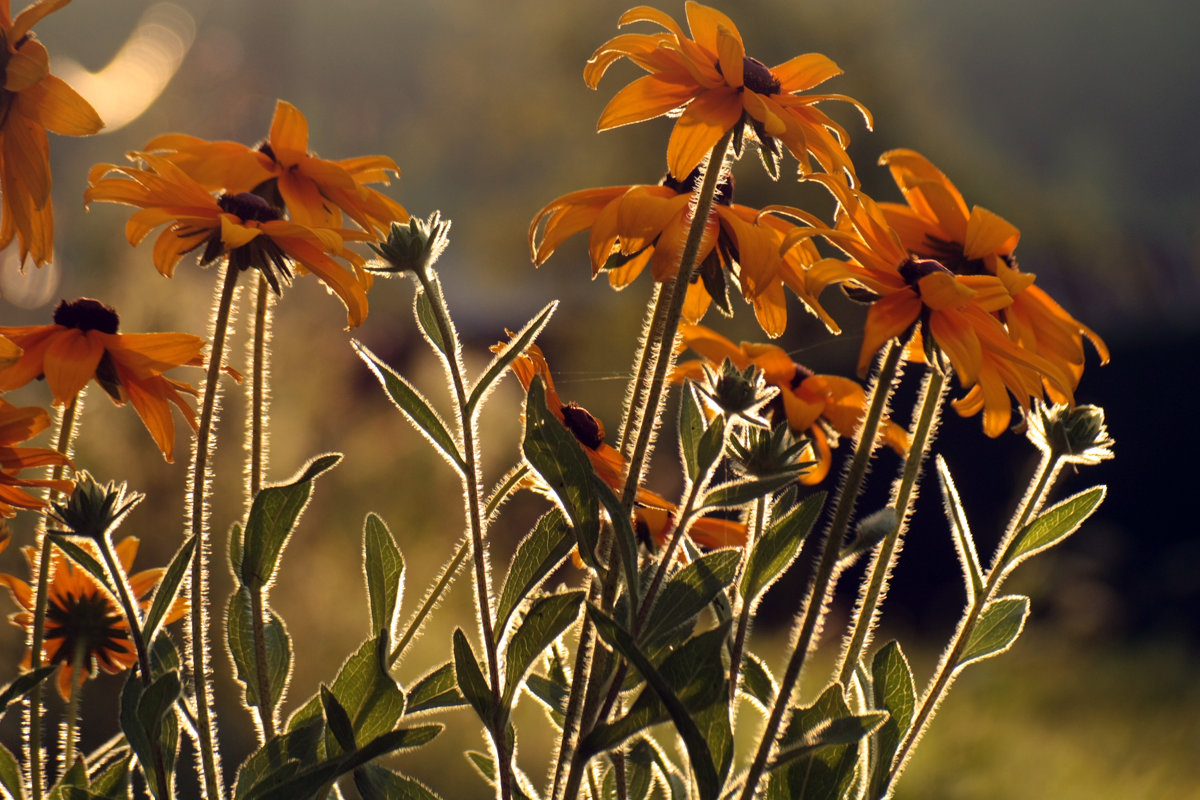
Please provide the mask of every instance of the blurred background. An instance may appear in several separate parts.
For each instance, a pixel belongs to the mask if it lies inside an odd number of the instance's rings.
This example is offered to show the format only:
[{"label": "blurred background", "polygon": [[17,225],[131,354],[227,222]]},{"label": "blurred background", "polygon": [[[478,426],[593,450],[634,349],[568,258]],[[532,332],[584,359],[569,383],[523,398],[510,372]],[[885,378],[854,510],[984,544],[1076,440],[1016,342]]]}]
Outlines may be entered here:
[{"label": "blurred background", "polygon": [[[1194,41],[1200,6],[1175,0],[1146,0],[1134,9],[1115,0],[1027,0],[761,1],[718,4],[737,21],[750,54],[771,65],[808,50],[826,53],[846,70],[828,86],[862,100],[875,114],[875,132],[836,106],[867,190],[881,200],[898,197],[877,155],[896,146],[919,149],[945,171],[967,197],[1020,227],[1020,267],[1109,343],[1113,364],[1100,368],[1092,354],[1077,399],[1105,407],[1118,459],[1066,478],[1058,496],[1103,481],[1110,496],[1085,528],[1056,551],[1022,568],[1008,587],[1034,597],[1032,622],[1011,653],[966,672],[918,751],[898,797],[1200,798],[1200,689],[1196,689],[1200,540],[1182,499],[1195,488],[1197,427],[1189,418],[1199,388],[1193,356],[1200,344],[1200,166],[1193,140],[1200,115],[1200,62]],[[590,280],[583,237],[568,243],[539,271],[530,264],[526,230],[537,209],[561,194],[591,186],[657,182],[663,171],[668,119],[596,135],[599,110],[638,70],[619,63],[593,93],[581,81],[583,63],[611,35],[629,0],[562,4],[525,0],[432,3],[196,0],[157,3],[74,3],[37,26],[54,71],[91,100],[110,126],[96,137],[52,140],[57,263],[21,275],[10,257],[0,270],[0,315],[4,325],[45,324],[58,299],[94,296],[119,308],[124,332],[177,330],[203,334],[216,275],[185,260],[171,281],[154,271],[149,243],[135,250],[123,238],[128,209],[100,204],[85,212],[81,199],[90,165],[114,162],[164,131],[253,143],[265,136],[277,97],[295,103],[310,120],[310,148],[328,159],[386,153],[404,172],[388,191],[417,216],[439,210],[455,222],[439,271],[473,364],[486,361],[486,347],[556,297],[563,305],[541,340],[564,395],[615,426],[649,284],[645,276],[620,294]],[[386,520],[408,559],[405,619],[463,532],[457,482],[394,410],[347,343],[358,338],[442,403],[441,374],[413,326],[409,283],[377,281],[366,325],[347,333],[343,306],[309,278],[288,289],[274,319],[271,480],[284,480],[319,452],[343,451],[344,463],[320,481],[271,595],[300,652],[284,710],[304,702],[369,632],[361,565],[362,517],[373,510]],[[180,541],[187,447],[180,435],[175,465],[163,465],[136,416],[91,391],[78,448],[78,464],[150,495],[123,529],[143,539],[139,567],[164,565]],[[959,574],[934,484],[929,483],[909,537],[878,638],[902,637],[922,685],[963,605]],[[937,446],[955,473],[983,552],[993,543],[1031,468],[1032,448],[1016,434],[990,440],[950,411]],[[485,746],[468,712],[452,712],[443,744],[399,765],[449,797],[487,795],[457,751]],[[783,345],[816,371],[853,371],[857,309],[826,296],[848,334],[832,339],[796,304]],[[242,392],[226,384],[213,522],[220,553],[229,524],[240,518]],[[474,625],[469,581],[460,583],[398,671],[407,684],[446,658],[453,627]],[[497,476],[517,458],[519,391],[507,380],[484,414],[489,476]],[[752,155],[736,166],[737,201],[754,206],[819,198],[793,182],[770,183]],[[797,575],[773,588],[755,636],[765,652],[779,651],[804,581]],[[233,770],[254,739],[231,683],[218,686],[226,766]],[[541,503],[521,497],[493,529],[492,556],[501,569]],[[762,339],[749,308],[735,298],[735,319],[706,319],[732,338]],[[520,762],[535,777],[544,773],[548,747],[528,727]],[[119,678],[90,683],[84,701],[103,719]],[[23,634],[4,625],[2,681],[14,673]],[[652,479],[666,493],[679,481],[667,452]],[[874,472],[881,504],[896,464],[884,460]],[[25,575],[15,548],[0,558],[0,570]],[[0,728],[10,748],[20,735],[14,714]],[[46,403],[40,384],[10,401]],[[29,542],[29,519],[15,522],[17,544]],[[238,359],[246,342],[244,324],[232,346]],[[229,581],[218,560],[217,595]],[[662,8],[682,20],[681,2]]]}]

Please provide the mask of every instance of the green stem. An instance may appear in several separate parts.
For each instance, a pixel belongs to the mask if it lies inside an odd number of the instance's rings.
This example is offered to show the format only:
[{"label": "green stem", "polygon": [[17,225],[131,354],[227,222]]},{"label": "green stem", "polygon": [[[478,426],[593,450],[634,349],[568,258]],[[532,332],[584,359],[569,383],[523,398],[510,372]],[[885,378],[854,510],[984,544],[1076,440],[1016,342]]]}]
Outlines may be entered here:
[{"label": "green stem", "polygon": [[221,364],[224,359],[225,347],[239,271],[227,261],[212,328],[212,341],[189,481],[187,533],[198,542],[191,563],[189,623],[192,677],[195,683],[198,743],[206,797],[210,800],[221,800],[221,781],[211,694],[208,683],[207,590],[208,563],[211,548],[208,526],[208,504],[211,487],[210,463]]},{"label": "green stem", "polygon": [[794,642],[790,659],[781,681],[780,688],[743,787],[742,800],[750,800],[754,795],[780,732],[782,723],[809,652],[813,646],[818,626],[834,582],[835,570],[846,533],[865,478],[889,397],[898,375],[903,347],[891,339],[886,345],[881,368],[872,385],[869,408],[859,432],[852,461],[837,496],[833,518],[823,543],[819,564],[807,597],[805,616]]},{"label": "green stem", "polygon": [[83,667],[86,640],[81,637],[77,639],[70,664],[72,671],[70,695],[66,712],[65,727],[65,742],[64,753],[62,762],[64,771],[70,769],[75,759],[75,753],[81,692],[84,672]]},{"label": "green stem", "polygon": [[[39,669],[42,665],[51,560],[51,539],[46,534],[46,519],[43,515],[38,524],[38,536],[41,542],[33,625],[30,642],[31,670]],[[42,721],[42,687],[39,683],[30,693],[27,707],[29,784],[33,800],[42,800],[44,791],[43,780]],[[70,456],[77,429],[77,420],[82,410],[84,390],[81,390],[65,407],[59,415],[55,450],[63,455]],[[65,473],[65,465],[55,465],[51,474],[52,480],[61,480]],[[48,487],[46,495],[47,502],[57,498],[57,490]]]},{"label": "green stem", "polygon": [[647,308],[647,314],[640,337],[634,381],[630,384],[624,406],[620,434],[617,441],[617,449],[627,461],[631,455],[629,449],[633,443],[630,435],[636,415],[636,410],[642,406],[649,376],[654,365],[652,342],[661,340],[669,303],[669,294],[664,291],[664,284],[655,283],[651,302]]},{"label": "green stem", "polygon": [[1002,558],[1013,536],[1022,529],[1045,500],[1061,465],[1061,457],[1048,450],[1043,456],[1021,506],[998,546],[983,587],[966,610],[948,647],[940,661],[934,676],[893,759],[891,771],[879,797],[888,797],[906,766],[913,750],[931,721],[944,696],[955,679],[959,659],[983,611],[998,591],[1006,574]]},{"label": "green stem", "polygon": [[433,309],[440,337],[448,352],[442,353],[452,382],[464,462],[463,486],[467,501],[467,508],[474,562],[481,634],[486,652],[495,718],[488,725],[496,752],[497,779],[502,800],[511,800],[513,783],[511,757],[507,747],[503,719],[507,715],[502,707],[498,649],[494,634],[488,582],[488,567],[484,544],[487,520],[482,507],[480,490],[481,480],[480,468],[476,455],[476,433],[473,420],[467,413],[468,396],[461,357],[461,345],[436,279],[426,267],[414,271]]},{"label": "green stem", "polygon": [[[735,592],[735,597],[741,600],[730,658],[730,702],[732,710],[736,700],[741,664],[752,611],[755,603],[746,601],[739,592]],[[768,510],[766,497],[761,497],[756,501],[753,526],[743,551],[743,560],[747,559],[755,544],[762,536],[766,526]],[[744,564],[738,575],[745,569]]]},{"label": "green stem", "polygon": [[248,432],[247,510],[261,488],[266,467],[267,446],[266,429],[267,405],[269,401],[268,368],[268,344],[271,336],[270,289],[265,277],[260,273],[256,291],[256,302],[251,345],[251,377],[248,416],[250,421]]},{"label": "green stem", "polygon": [[940,370],[931,367],[927,372],[921,396],[920,409],[914,428],[900,483],[895,493],[892,504],[896,517],[892,529],[876,550],[870,570],[870,578],[861,596],[854,618],[854,628],[844,649],[838,680],[844,687],[848,686],[862,652],[867,645],[871,632],[876,628],[878,609],[882,603],[887,583],[898,555],[911,506],[915,500],[917,480],[936,429],[947,378]]}]

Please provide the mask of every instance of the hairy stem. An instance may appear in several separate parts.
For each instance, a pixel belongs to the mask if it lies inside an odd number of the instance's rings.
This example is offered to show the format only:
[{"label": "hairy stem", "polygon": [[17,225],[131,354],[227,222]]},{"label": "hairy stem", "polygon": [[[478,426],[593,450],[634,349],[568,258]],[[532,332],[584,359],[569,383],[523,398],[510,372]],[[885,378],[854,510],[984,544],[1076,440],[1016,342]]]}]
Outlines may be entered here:
[{"label": "hairy stem", "polygon": [[[740,605],[730,655],[730,703],[732,709],[736,700],[741,664],[750,621],[750,617],[754,603],[746,602],[746,598],[742,598],[736,591],[734,595],[740,598]],[[762,536],[768,520],[767,497],[759,497],[755,505],[754,522],[743,551],[743,561],[748,558],[755,544]],[[739,576],[746,568],[744,562],[742,567],[738,572]]]},{"label": "hairy stem", "polygon": [[893,340],[886,345],[881,367],[871,387],[869,408],[859,431],[851,464],[837,495],[833,517],[823,543],[818,568],[807,596],[805,615],[795,638],[790,659],[753,761],[746,777],[741,796],[742,800],[753,798],[774,747],[808,654],[812,648],[828,597],[832,591],[836,567],[857,499],[868,471],[869,461],[878,437],[879,428],[898,372],[903,348]]}]

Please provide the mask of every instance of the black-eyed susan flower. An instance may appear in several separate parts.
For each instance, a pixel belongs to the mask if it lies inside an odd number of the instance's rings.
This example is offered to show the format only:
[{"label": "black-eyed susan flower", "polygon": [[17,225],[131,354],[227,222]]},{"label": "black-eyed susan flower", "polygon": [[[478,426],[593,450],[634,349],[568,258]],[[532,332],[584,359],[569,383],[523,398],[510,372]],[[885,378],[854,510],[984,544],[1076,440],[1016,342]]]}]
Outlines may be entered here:
[{"label": "black-eyed susan flower", "polygon": [[1068,395],[1071,391],[1070,378],[1062,368],[1013,341],[995,313],[1011,305],[1012,299],[1000,278],[989,274],[957,275],[937,260],[915,257],[906,247],[877,204],[868,196],[827,175],[815,175],[811,177],[825,185],[839,201],[836,229],[815,229],[794,233],[786,244],[817,232],[850,256],[850,261],[826,260],[808,270],[810,285],[815,292],[832,283],[852,284],[868,291],[874,298],[867,316],[858,366],[859,375],[864,375],[875,353],[892,338],[910,341],[909,357],[920,361],[923,349],[945,354],[964,388],[979,387],[954,405],[964,417],[982,411],[985,434],[998,437],[1008,426],[1012,414],[1009,392],[1026,411],[1043,393],[1044,378]]},{"label": "black-eyed susan flower", "polygon": [[191,385],[166,377],[164,373],[178,366],[203,366],[204,339],[189,334],[175,333],[118,334],[119,317],[115,310],[95,300],[87,298],[60,302],[54,311],[53,324],[15,328],[0,328],[0,332],[25,350],[16,363],[0,371],[0,392],[12,390],[39,378],[45,378],[57,406],[69,403],[93,378],[116,404],[131,403],[168,462],[173,461],[174,423],[169,404],[175,404],[193,430],[197,425],[194,412],[181,395],[197,393]]},{"label": "black-eyed susan flower", "polygon": [[71,460],[54,449],[17,446],[45,430],[49,425],[49,419],[45,410],[39,407],[16,407],[0,398],[0,516],[13,516],[16,509],[39,509],[45,507],[45,501],[25,490],[30,487],[48,487],[62,492],[70,491],[73,484],[68,480],[61,480],[19,477],[19,473],[25,469],[48,466],[69,465]]},{"label": "black-eyed susan flower", "polygon": [[[346,304],[349,326],[360,326],[369,308],[366,293],[372,277],[363,270],[364,259],[346,248],[345,241],[366,236],[351,230],[307,226],[283,219],[280,211],[260,196],[246,192],[216,196],[170,161],[151,154],[136,154],[150,169],[101,164],[93,167],[85,200],[113,202],[140,207],[126,225],[126,238],[135,246],[157,227],[166,225],[154,244],[154,263],[159,272],[170,277],[182,256],[201,247],[200,263],[205,264],[227,255],[231,269],[259,269],[276,293],[293,278],[293,269],[311,271]],[[350,262],[350,270],[334,257]]]},{"label": "black-eyed susan flower", "polygon": [[[1072,316],[1035,283],[1033,274],[1020,271],[1014,253],[1020,234],[1018,229],[1000,216],[980,206],[968,207],[960,192],[941,171],[920,154],[911,150],[899,149],[884,153],[879,163],[888,166],[907,204],[879,203],[880,210],[911,253],[937,260],[958,275],[992,275],[998,277],[1012,298],[1012,303],[998,312],[1011,337],[1025,349],[1046,358],[1071,377],[1070,390],[1076,389],[1084,368],[1083,337],[1087,338],[1099,353],[1103,364],[1110,356],[1103,339]],[[1045,388],[1052,402],[1065,403],[1068,397],[1049,381]]]},{"label": "black-eyed susan flower", "polygon": [[[603,270],[614,288],[623,289],[648,266],[655,281],[662,282],[676,278],[693,216],[693,202],[700,171],[694,170],[684,182],[667,175],[661,184],[606,187],[579,191],[559,197],[540,210],[529,227],[529,242],[534,263],[541,266],[565,240],[580,232],[589,231],[588,249],[594,278]],[[780,244],[794,225],[753,208],[733,203],[731,181],[718,182],[712,210],[701,239],[692,283],[688,288],[683,311],[684,320],[699,322],[715,299],[727,313],[726,288],[729,278],[739,287],[745,300],[753,305],[757,320],[769,336],[779,336],[785,328],[787,316],[784,286],[790,288],[832,331],[838,328],[808,288],[805,271],[821,257],[809,242],[781,252]]]},{"label": "black-eyed susan flower", "polygon": [[824,54],[804,54],[771,68],[746,54],[744,42],[733,21],[721,12],[693,1],[684,5],[691,35],[690,39],[671,16],[645,5],[629,10],[618,20],[620,26],[646,21],[662,27],[666,32],[647,34],[620,34],[599,47],[585,66],[584,81],[594,89],[611,64],[625,57],[648,73],[617,93],[603,111],[597,129],[604,130],[683,110],[671,133],[666,154],[670,173],[680,178],[689,174],[730,129],[748,127],[759,142],[765,159],[775,159],[781,142],[799,162],[803,172],[812,171],[810,153],[825,171],[855,173],[844,149],[849,140],[845,130],[815,106],[824,100],[841,100],[854,104],[871,123],[869,113],[854,99],[837,94],[804,94],[842,71]]},{"label": "black-eyed susan flower", "polygon": [[[51,580],[48,586],[45,637],[42,662],[50,665],[63,664],[56,677],[57,690],[64,700],[69,698],[77,669],[82,672],[82,681],[95,675],[98,669],[115,675],[137,664],[136,649],[131,637],[129,623],[115,599],[89,574],[69,561],[57,548],[52,548]],[[0,584],[8,589],[12,598],[21,610],[10,616],[12,623],[29,631],[34,621],[34,592],[28,583],[10,574],[0,574]],[[151,592],[163,577],[164,569],[152,569],[129,575],[131,593],[143,610],[149,609]],[[128,575],[136,556],[140,540],[128,536],[115,546],[117,558]],[[165,622],[174,622],[186,613],[186,603],[178,598],[165,616]],[[37,549],[29,547],[22,549],[32,576],[37,574]],[[27,667],[32,661],[31,652],[27,651],[22,664]],[[0,552],[7,546],[7,541],[1,541]]]},{"label": "black-eyed susan flower", "polygon": [[390,183],[390,175],[400,175],[394,159],[379,155],[337,160],[323,159],[308,151],[308,123],[303,114],[292,104],[278,99],[267,139],[255,148],[228,141],[213,142],[182,134],[166,134],[151,140],[144,149],[174,163],[208,189],[233,194],[248,192],[279,198],[292,221],[310,227],[341,228],[343,212],[364,230],[378,236],[385,235],[392,222],[406,222],[410,215],[399,203],[367,185],[373,183]]},{"label": "black-eyed susan flower", "polygon": [[[557,392],[547,363],[539,347],[531,344],[526,351],[512,362],[511,369],[526,392],[535,375],[540,376],[544,385],[547,408],[574,436],[580,444],[596,475],[617,493],[623,492],[629,464],[614,447],[606,443],[603,423],[575,402],[563,403]],[[677,507],[656,493],[643,487],[638,489],[635,500],[634,521],[638,531],[650,540],[662,546],[670,537],[675,527]],[[721,547],[746,543],[746,526],[736,521],[704,517],[694,521],[689,531],[693,540],[705,547]],[[504,344],[498,344],[492,348],[498,351]]]},{"label": "black-eyed susan flower", "polygon": [[[857,382],[840,376],[815,374],[804,366],[793,361],[786,351],[775,345],[743,342],[739,345],[703,325],[685,324],[680,327],[681,347],[698,353],[702,358],[678,362],[673,375],[674,380],[702,379],[704,366],[717,366],[727,360],[741,370],[753,365],[760,370],[766,383],[779,388],[779,401],[790,429],[795,435],[805,434],[812,441],[816,463],[800,475],[800,481],[808,485],[820,483],[827,475],[832,463],[831,436],[835,445],[838,436],[853,436],[862,419],[865,408],[865,392]],[[908,437],[903,428],[887,419],[884,424],[884,441],[903,456],[908,451]]]},{"label": "black-eyed susan flower", "polygon": [[0,174],[0,249],[7,247],[15,236],[18,240],[21,264],[30,255],[37,266],[49,262],[53,254],[53,214],[51,200],[51,177],[47,130],[62,135],[80,136],[97,133],[104,125],[92,107],[67,84],[50,73],[48,51],[33,35],[31,29],[38,21],[67,4],[70,0],[39,0],[13,18],[10,13],[10,0],[0,0]]}]

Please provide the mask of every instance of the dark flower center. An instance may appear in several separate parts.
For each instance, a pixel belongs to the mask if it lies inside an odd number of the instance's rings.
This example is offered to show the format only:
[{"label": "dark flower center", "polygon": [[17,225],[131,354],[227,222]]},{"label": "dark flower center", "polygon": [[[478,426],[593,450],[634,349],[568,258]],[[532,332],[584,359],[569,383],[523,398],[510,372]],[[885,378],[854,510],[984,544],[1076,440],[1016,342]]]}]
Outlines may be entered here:
[{"label": "dark flower center", "polygon": [[[677,179],[667,173],[659,184],[680,194],[695,192],[700,186],[700,167],[695,167],[684,180]],[[732,205],[734,187],[731,173],[727,173],[719,179],[714,193],[713,202],[720,205]]]},{"label": "dark flower center", "polygon": [[916,290],[918,284],[921,279],[936,272],[953,273],[937,260],[911,257],[898,268],[898,273],[910,287]]},{"label": "dark flower center", "polygon": [[81,649],[85,663],[98,654],[108,650],[117,650],[120,643],[128,638],[128,632],[121,626],[122,618],[107,598],[97,591],[83,594],[77,597],[70,593],[63,595],[52,596],[47,608],[47,640],[62,640],[53,661],[70,663],[75,657],[77,647]]},{"label": "dark flower center", "polygon": [[813,377],[815,373],[810,369],[798,363],[794,363],[794,374],[789,383],[789,387],[793,389],[797,388],[802,382],[808,378]]},{"label": "dark flower center", "polygon": [[243,221],[269,222],[281,219],[281,212],[260,196],[246,192],[231,195],[222,195],[217,201],[218,205],[223,211],[233,214]]},{"label": "dark flower center", "polygon": [[86,331],[95,330],[108,334],[116,334],[119,327],[119,317],[115,309],[89,297],[68,302],[62,299],[53,312],[53,322],[64,327],[73,328]]},{"label": "dark flower center", "polygon": [[[777,94],[781,93],[781,82],[777,79],[766,65],[754,58],[745,55],[743,59],[743,87],[759,94],[766,95]],[[719,60],[715,65],[719,74],[724,75]]]},{"label": "dark flower center", "polygon": [[600,424],[587,410],[572,402],[562,407],[562,411],[565,425],[580,443],[592,450],[596,450],[604,442]]}]

